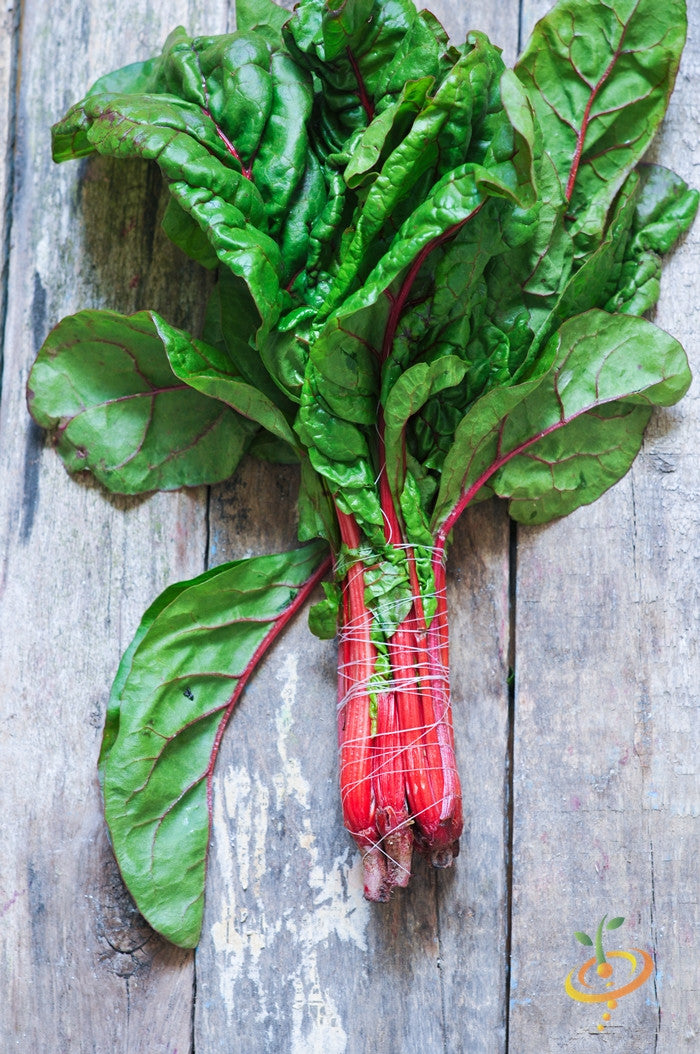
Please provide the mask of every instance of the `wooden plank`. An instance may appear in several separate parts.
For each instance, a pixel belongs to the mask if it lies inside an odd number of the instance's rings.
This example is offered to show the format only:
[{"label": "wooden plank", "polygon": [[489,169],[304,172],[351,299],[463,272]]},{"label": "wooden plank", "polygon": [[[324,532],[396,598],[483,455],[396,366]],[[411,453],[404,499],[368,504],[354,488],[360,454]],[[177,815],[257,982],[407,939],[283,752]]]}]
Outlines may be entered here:
[{"label": "wooden plank", "polygon": [[[519,531],[518,556],[512,967],[511,1050],[577,1052],[589,1048],[594,1033],[605,1051],[672,1052],[693,1048],[697,1037],[697,848],[698,844],[697,719],[697,588],[698,394],[653,419],[641,455],[630,474],[601,501],[550,527]],[[656,978],[618,1001],[608,1024],[602,1021],[603,1006],[572,1001],[564,990],[564,977],[591,954],[572,938],[575,930],[593,933],[600,918],[624,915],[625,925],[605,937],[608,949],[642,948],[656,959]],[[698,114],[694,92],[700,58],[700,10],[690,4],[690,39],[663,137],[653,156],[696,183]],[[697,275],[700,232],[697,226],[667,265],[656,321],[682,339],[697,364]],[[549,5],[527,2],[524,16],[529,24]],[[613,960],[618,981],[623,960]]]},{"label": "wooden plank", "polygon": [[17,64],[17,34],[18,9],[10,2],[0,12],[0,320],[2,320],[6,309],[8,249],[7,243],[9,214],[11,206],[11,194],[12,154],[15,125],[15,94],[14,89]]},{"label": "wooden plank", "polygon": [[[219,755],[214,791],[214,824],[203,936],[197,952],[196,1054],[219,1052],[222,1035],[235,1035],[237,1048],[253,1051],[329,1052],[470,1050],[470,1054],[494,1054],[505,1049],[506,924],[505,769],[508,740],[508,529],[500,509],[483,506],[460,525],[449,562],[455,724],[467,819],[462,851],[454,869],[438,874],[418,860],[410,888],[383,906],[364,902],[358,854],[342,827],[337,786],[335,645],[311,638],[302,617],[288,629],[247,690]],[[282,511],[291,508],[294,492],[287,473],[249,464],[242,479],[214,492],[210,514],[216,561],[295,545],[295,528]],[[467,29],[489,23],[495,37],[515,52],[518,4],[502,4],[497,20],[490,5],[453,2],[430,5],[456,39],[464,39]]]},{"label": "wooden plank", "polygon": [[[3,708],[0,747],[6,805],[0,830],[1,979],[7,994],[0,1023],[1,1046],[43,1051],[183,1051],[192,1044],[192,959],[154,939],[129,906],[106,843],[94,773],[107,686],[144,607],[166,583],[201,570],[208,549],[205,493],[110,502],[96,488],[71,482],[26,422],[22,390],[31,358],[47,327],[67,312],[89,304],[160,308],[176,323],[196,318],[205,289],[158,236],[153,207],[162,207],[158,179],[143,166],[96,162],[54,170],[46,154],[46,128],[98,73],[155,50],[176,20],[200,30],[225,29],[232,21],[227,4],[85,5],[48,12],[33,0],[24,7],[20,116],[4,392],[0,420],[0,682]],[[505,1050],[508,661],[507,529],[499,510],[483,507],[460,525],[449,563],[455,723],[469,821],[457,867],[440,876],[419,865],[411,890],[381,908],[362,901],[356,855],[342,829],[336,792],[334,649],[310,638],[301,620],[291,627],[242,701],[220,759],[204,939],[197,955],[196,1054],[227,1050]],[[548,530],[520,534],[513,998],[509,1050],[578,1050],[597,1023],[563,994],[562,979],[578,952],[571,930],[591,927],[602,913],[627,915],[623,939],[653,948],[659,965],[656,986],[620,1002],[619,1018],[601,1039],[613,1049],[676,1051],[698,1034],[690,957],[697,929],[691,847],[697,836],[691,678],[698,665],[697,642],[688,627],[696,606],[697,406],[657,417],[635,473],[598,506]],[[250,464],[239,481],[211,495],[211,560],[294,545],[294,525],[282,512],[293,500],[290,475]],[[669,162],[691,179],[697,121],[690,86],[698,70],[696,13],[693,35],[666,140]],[[658,320],[690,344],[698,325],[689,286],[698,249],[695,234],[673,259]],[[516,3],[470,5],[468,25],[486,29],[514,56]],[[468,14],[457,0],[436,10],[456,36],[464,36]],[[7,41],[0,34],[0,92],[7,81]]]},{"label": "wooden plank", "polygon": [[18,138],[14,148],[15,183],[0,436],[0,689],[1,698],[0,769],[3,774],[3,816],[0,828],[0,902],[2,906],[0,1048],[68,1054],[91,1051],[168,1052],[190,1050],[194,957],[166,945],[143,924],[125,894],[105,836],[95,770],[107,693],[120,655],[147,604],[170,581],[202,570],[206,544],[204,492],[161,496],[145,501],[109,499],[96,487],[71,481],[27,417],[23,391],[32,357],[51,324],[79,306],[104,305],[127,311],[158,304],[176,321],[197,315],[204,286],[158,233],[154,209],[161,207],[159,183],[145,166],[94,161],[57,168],[50,162],[49,127],[100,73],[154,52],[177,20],[201,26],[213,5],[182,2],[143,9],[137,2],[48,5],[30,0],[23,5]]}]

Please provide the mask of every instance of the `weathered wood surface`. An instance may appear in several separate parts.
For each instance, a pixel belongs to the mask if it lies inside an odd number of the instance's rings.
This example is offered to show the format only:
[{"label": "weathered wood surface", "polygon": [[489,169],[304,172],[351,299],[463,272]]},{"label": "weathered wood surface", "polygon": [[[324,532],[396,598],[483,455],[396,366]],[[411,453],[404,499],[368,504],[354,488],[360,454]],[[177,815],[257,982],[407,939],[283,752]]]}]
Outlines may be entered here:
[{"label": "weathered wood surface", "polygon": [[[656,417],[633,472],[601,502],[549,528],[517,532],[517,589],[509,593],[509,530],[500,508],[481,506],[459,526],[449,562],[455,723],[468,819],[457,867],[441,875],[419,866],[411,888],[386,907],[364,903],[356,856],[341,826],[336,787],[334,646],[310,638],[301,619],[289,629],[246,693],[219,759],[204,933],[195,956],[172,949],[150,933],[125,896],[102,827],[95,767],[108,684],[145,606],[165,585],[225,559],[294,544],[294,525],[284,514],[294,493],[294,475],[251,464],[226,487],[134,501],[109,499],[97,488],[71,481],[25,416],[23,389],[31,360],[48,327],[79,306],[155,307],[179,324],[198,315],[207,280],[169,248],[157,225],[163,199],[157,175],[145,166],[97,160],[58,168],[50,163],[47,128],[99,73],[154,52],[178,21],[194,31],[230,29],[233,17],[225,0],[68,2],[60,7],[24,0],[21,21],[10,6],[0,13],[0,229],[5,364],[0,411],[0,765],[4,780],[0,829],[0,1049],[43,1054],[282,1052],[462,1052],[490,1054],[600,1050],[670,1053],[697,1049],[697,852],[698,513],[700,426],[697,386],[676,410]],[[657,980],[620,1001],[609,1027],[593,1041],[600,1013],[564,994],[563,976],[584,957],[572,931],[592,929],[603,914],[627,917],[616,944],[654,950]],[[693,89],[700,61],[700,13],[691,3],[691,38],[658,155],[692,182],[697,170],[700,117]],[[456,37],[475,25],[504,46],[508,60],[547,2],[441,0],[431,5]],[[698,368],[698,231],[668,262],[657,320],[682,339]],[[510,706],[507,673],[514,654],[517,680]]]}]

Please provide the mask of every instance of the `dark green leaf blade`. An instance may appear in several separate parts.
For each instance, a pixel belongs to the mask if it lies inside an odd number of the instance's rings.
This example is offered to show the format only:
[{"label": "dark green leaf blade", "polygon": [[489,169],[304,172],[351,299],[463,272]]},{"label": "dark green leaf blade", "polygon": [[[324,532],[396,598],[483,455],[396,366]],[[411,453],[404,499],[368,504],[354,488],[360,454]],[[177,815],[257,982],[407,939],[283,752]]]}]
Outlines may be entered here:
[{"label": "dark green leaf blade", "polygon": [[664,115],[675,79],[686,34],[686,0],[618,0],[613,4],[603,4],[596,0],[562,0],[538,23],[515,69],[529,94],[543,130],[545,146],[554,161],[575,218],[575,228],[585,240],[597,236],[604,226],[608,208],[623,182],[645,152]]},{"label": "dark green leaf blade", "polygon": [[283,25],[290,19],[291,13],[285,8],[277,4],[272,0],[236,0],[235,6],[236,18],[236,26],[239,31],[267,31],[271,38],[281,42],[281,34]]},{"label": "dark green leaf blade", "polygon": [[253,667],[328,568],[325,544],[319,543],[286,554],[235,561],[171,589],[151,607],[115,683],[109,728],[110,742],[103,765],[105,809],[115,853],[125,881],[140,911],[155,929],[180,947],[195,947],[201,930],[206,857],[210,820],[209,800],[211,777],[220,737]]},{"label": "dark green leaf blade", "polygon": [[593,941],[586,933],[579,931],[574,932],[574,936],[582,945],[587,946],[593,946]]},{"label": "dark green leaf blade", "polygon": [[536,326],[534,339],[529,355],[533,356],[559,328],[569,318],[594,308],[604,308],[618,284],[639,194],[639,178],[636,172],[632,172],[623,186],[611,210],[610,220],[599,245],[584,260],[580,267],[572,274],[548,313],[532,311],[531,320]]},{"label": "dark green leaf blade", "polygon": [[183,209],[175,197],[171,197],[168,202],[161,225],[164,232],[171,241],[183,252],[189,257],[208,269],[214,269],[218,264],[218,257],[205,233],[190,214]]},{"label": "dark green leaf blade", "polygon": [[[84,311],[63,320],[47,337],[27,381],[29,409],[39,426],[53,431],[59,453],[70,472],[88,470],[108,489],[116,493],[132,494],[219,482],[232,475],[257,427],[222,404],[193,390],[177,378],[170,367],[158,326],[165,325],[152,311],[125,316],[109,311]],[[185,334],[180,334],[182,341],[192,340]]]},{"label": "dark green leaf blade", "polygon": [[660,294],[661,254],[668,252],[691,225],[697,212],[700,195],[697,190],[689,188],[679,176],[662,166],[649,164],[639,166],[640,190],[633,222],[616,289],[605,306],[607,310],[640,315],[654,306]]},{"label": "dark green leaf blade", "polygon": [[199,226],[218,260],[247,282],[261,318],[274,323],[287,300],[285,286],[302,267],[311,248],[311,230],[326,204],[326,185],[310,149],[307,128],[313,97],[309,75],[263,33],[233,34],[191,38],[179,28],[168,39],[161,55],[133,79],[113,79],[111,92],[100,82],[53,127],[53,153],[57,162],[95,152],[114,157],[140,157],[157,162],[179,207],[166,215],[166,230],[183,249],[209,265],[212,256],[192,226]]},{"label": "dark green leaf blade", "polygon": [[554,361],[542,377],[508,389],[495,389],[477,402],[461,422],[454,443],[447,456],[433,520],[435,532],[445,538],[462,509],[471,501],[493,492],[509,500],[511,516],[526,523],[541,523],[595,500],[627,471],[640,445],[644,427],[653,405],[668,406],[680,399],[690,385],[690,374],[684,350],[672,337],[643,319],[593,310],[567,321],[548,344],[543,356]]},{"label": "dark green leaf blade", "polygon": [[430,363],[419,363],[405,371],[390,390],[385,403],[385,458],[387,475],[394,498],[400,498],[405,478],[405,430],[409,421],[425,404],[427,400],[446,389],[458,385],[463,379],[469,366],[455,355],[444,355]]},{"label": "dark green leaf blade", "polygon": [[242,377],[279,406],[288,417],[293,411],[293,403],[283,395],[283,383],[278,384],[264,364],[255,334],[260,330],[261,319],[244,278],[234,276],[228,268],[222,268],[207,305],[203,338],[206,342],[224,350]]},{"label": "dark green leaf blade", "polygon": [[296,448],[297,442],[293,431],[283,412],[269,397],[242,378],[227,355],[213,346],[195,339],[188,334],[171,326],[158,316],[152,315],[153,320],[173,373],[189,387],[203,394],[226,404],[242,416],[256,423],[277,438]]},{"label": "dark green leaf blade", "polygon": [[411,0],[354,0],[333,6],[324,0],[308,0],[296,6],[292,20],[285,26],[284,33],[291,52],[299,63],[304,64],[318,76],[322,85],[322,99],[329,126],[333,128],[338,146],[348,134],[370,122],[376,110],[391,103],[393,95],[401,92],[406,82],[427,75],[437,78],[444,67],[445,32],[436,20],[419,14]]},{"label": "dark green leaf blade", "polygon": [[194,579],[173,584],[164,590],[149,607],[142,617],[134,637],[122,656],[111,689],[107,707],[101,747],[98,763],[98,769],[101,785],[104,781],[104,768],[109,754],[118,734],[122,693],[129,677],[135,652],[159,614],[186,589],[212,578],[228,565],[223,565],[205,572]]}]

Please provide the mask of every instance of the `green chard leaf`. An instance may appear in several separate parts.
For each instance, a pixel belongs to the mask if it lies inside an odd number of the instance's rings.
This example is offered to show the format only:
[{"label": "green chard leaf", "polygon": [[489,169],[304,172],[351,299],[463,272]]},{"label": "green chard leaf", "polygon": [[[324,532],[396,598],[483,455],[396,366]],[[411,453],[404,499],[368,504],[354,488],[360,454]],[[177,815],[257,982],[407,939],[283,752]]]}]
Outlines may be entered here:
[{"label": "green chard leaf", "polygon": [[561,180],[573,219],[572,232],[584,248],[600,236],[611,204],[625,179],[643,156],[664,115],[675,80],[686,33],[686,0],[669,0],[661,5],[655,0],[617,0],[613,5],[595,0],[562,0],[538,23],[515,69],[530,97],[541,126],[545,145]]},{"label": "green chard leaf", "polygon": [[301,474],[298,504],[299,522],[298,535],[300,542],[308,541],[318,538],[324,538],[329,542],[334,552],[338,551],[340,544],[337,520],[334,507],[324,480],[313,468],[309,460],[305,459],[301,464]]},{"label": "green chard leaf", "polygon": [[449,388],[456,386],[464,379],[468,366],[459,357],[444,355],[429,364],[419,363],[404,372],[390,391],[384,408],[386,469],[388,479],[395,499],[399,499],[404,487],[406,466],[404,462],[405,434],[409,420],[416,415],[429,399]]},{"label": "green chard leaf", "polygon": [[691,381],[684,350],[672,337],[643,319],[591,310],[566,322],[548,344],[545,355],[553,362],[544,375],[509,389],[495,389],[477,402],[459,426],[453,446],[446,458],[433,521],[434,530],[446,536],[460,511],[471,502],[492,493],[509,500],[510,516],[525,523],[543,523],[595,500],[627,471],[639,448],[652,406],[669,406],[683,396]]},{"label": "green chard leaf", "polygon": [[328,568],[325,544],[319,543],[291,553],[234,561],[166,590],[147,612],[114,682],[101,761],[106,815],[119,867],[140,911],[151,925],[179,947],[195,947],[201,931],[207,845],[209,840],[211,780],[220,737],[256,663]]},{"label": "green chard leaf", "polygon": [[[416,198],[427,207],[440,208],[439,203],[428,200],[452,181],[463,181],[468,171],[483,195],[509,196],[516,200],[518,182],[512,162],[513,150],[512,129],[500,106],[497,85],[504,68],[499,53],[481,34],[472,34],[470,47],[453,67],[416,117],[409,131],[387,158],[361,204],[352,229],[352,236],[340,253],[340,264],[321,314],[329,313],[362,284],[382,255],[395,249],[394,233],[400,224],[407,230],[424,219],[415,206]],[[491,122],[504,139],[497,156],[491,151],[481,149],[482,137]],[[473,137],[472,162],[465,161]],[[489,128],[489,147],[495,129]],[[457,211],[454,222],[462,218]]]},{"label": "green chard leaf", "polygon": [[[180,28],[170,35],[160,58],[147,65],[138,77],[115,79],[120,91],[106,90],[102,81],[53,128],[53,157],[59,161],[96,152],[117,157],[141,157],[158,162],[175,202],[165,215],[165,230],[182,249],[204,264],[212,263],[212,255],[248,284],[260,316],[274,322],[287,302],[284,285],[305,262],[309,246],[309,225],[326,205],[325,181],[311,152],[306,127],[313,99],[309,76],[295,65],[287,54],[273,47],[262,33],[190,38]],[[211,247],[209,252],[195,228],[199,228]]]},{"label": "green chard leaf", "polygon": [[141,312],[128,317],[109,311],[84,311],[63,320],[47,337],[28,379],[28,408],[39,425],[53,432],[58,451],[70,472],[89,470],[107,489],[117,493],[134,494],[223,481],[233,473],[258,427],[217,400],[197,392],[177,377],[167,356],[176,345],[194,350],[197,344],[190,336],[167,325],[154,312]]},{"label": "green chard leaf", "polygon": [[319,78],[322,88],[323,121],[336,149],[340,149],[348,134],[367,125],[378,110],[390,104],[393,96],[401,93],[407,81],[427,76],[438,77],[445,65],[446,34],[435,18],[417,12],[412,0],[355,0],[332,7],[323,0],[307,0],[297,7],[284,32],[291,54]]},{"label": "green chard leaf", "polygon": [[294,404],[285,396],[283,382],[279,382],[268,370],[258,347],[261,319],[245,281],[235,276],[226,268],[221,268],[218,280],[211,294],[207,307],[203,337],[206,342],[226,352],[240,376],[275,403],[289,419],[293,416]]},{"label": "green chard leaf", "polygon": [[337,635],[340,618],[341,590],[337,584],[323,582],[322,587],[326,598],[312,606],[309,610],[308,622],[310,631],[321,640],[331,640]]},{"label": "green chard leaf", "polygon": [[587,256],[579,268],[574,271],[548,314],[539,316],[540,321],[530,353],[531,357],[567,319],[595,307],[604,308],[618,284],[639,195],[639,177],[634,170],[625,182],[611,211],[610,221],[598,247]]},{"label": "green chard leaf", "polygon": [[681,178],[662,166],[644,164],[639,167],[640,189],[631,229],[617,283],[617,287],[605,306],[607,310],[640,315],[654,306],[660,294],[661,255],[671,250],[676,242],[688,229],[696,216],[700,195],[697,190],[689,188]]},{"label": "green chard leaf", "polygon": [[296,438],[288,421],[281,409],[259,389],[245,381],[236,370],[230,358],[213,346],[194,339],[170,326],[154,314],[153,318],[174,374],[194,390],[225,403],[242,416],[258,424],[277,439],[296,447]]},{"label": "green chard leaf", "polygon": [[290,19],[290,12],[285,8],[280,6],[271,0],[235,0],[236,24],[238,30],[244,32],[261,32],[268,36],[270,40],[282,44],[282,27]]}]

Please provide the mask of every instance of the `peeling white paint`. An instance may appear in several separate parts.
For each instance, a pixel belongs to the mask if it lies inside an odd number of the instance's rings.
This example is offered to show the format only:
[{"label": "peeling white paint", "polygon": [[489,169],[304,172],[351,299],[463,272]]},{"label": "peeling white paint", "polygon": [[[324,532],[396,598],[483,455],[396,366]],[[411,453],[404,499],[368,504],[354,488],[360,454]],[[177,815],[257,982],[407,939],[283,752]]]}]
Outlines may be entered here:
[{"label": "peeling white paint", "polygon": [[[221,995],[230,1024],[235,1023],[237,980],[247,977],[255,989],[256,1017],[261,1023],[279,1015],[283,1001],[288,1001],[291,1054],[344,1054],[349,1043],[331,985],[326,989],[319,963],[337,941],[351,942],[362,952],[367,952],[367,931],[371,915],[369,904],[364,900],[361,860],[349,847],[331,861],[321,855],[313,825],[311,782],[304,773],[294,750],[294,714],[300,684],[298,658],[294,653],[286,655],[279,673],[281,704],[275,717],[278,770],[271,776],[272,793],[256,774],[232,765],[214,780],[214,823],[218,831],[233,830],[233,840],[217,837],[215,859],[228,899],[224,917],[212,925],[211,936],[217,957]],[[286,876],[307,874],[308,887],[299,889],[295,905],[273,903],[263,892],[263,884],[267,871],[266,844],[272,806],[294,824],[296,847],[292,846],[285,869]],[[271,984],[278,962],[289,962],[289,948],[295,952],[290,973]]]},{"label": "peeling white paint", "polygon": [[250,859],[250,846],[252,831],[251,780],[247,770],[243,768],[229,768],[223,778],[223,795],[227,817],[234,822],[226,826],[234,832],[234,850],[238,867],[238,876],[241,888],[247,890],[249,883]]},{"label": "peeling white paint", "polygon": [[261,1019],[265,1013],[265,994],[260,975],[260,960],[268,945],[281,929],[281,919],[269,926],[262,911],[259,918],[250,917],[247,909],[237,908],[236,890],[247,891],[252,880],[258,896],[260,881],[266,869],[265,843],[268,825],[269,793],[256,775],[252,780],[247,770],[241,767],[230,766],[214,783],[214,826],[221,832],[231,829],[235,832],[233,842],[221,835],[216,841],[216,861],[223,885],[228,894],[225,917],[211,925],[211,937],[219,962],[219,984],[228,1019],[233,1019],[236,1004],[235,995],[236,981],[243,975],[248,976],[258,989],[258,1013]]},{"label": "peeling white paint", "polygon": [[371,915],[370,907],[363,894],[363,879],[360,855],[348,849],[341,855],[335,858],[326,871],[317,864],[310,870],[309,883],[312,888],[318,890],[314,899],[315,910],[303,919],[298,930],[298,937],[307,948],[326,941],[334,934],[338,939],[354,943],[362,952],[367,950],[366,934]]},{"label": "peeling white paint", "polygon": [[282,771],[274,776],[274,781],[278,808],[284,808],[285,799],[292,794],[304,809],[308,809],[310,805],[310,785],[303,775],[297,758],[289,755],[287,743],[294,719],[293,713],[298,687],[298,656],[294,653],[287,653],[277,678],[282,684],[281,696],[282,704],[276,717],[277,739],[277,748],[282,764]]},{"label": "peeling white paint", "polygon": [[314,907],[311,911],[287,919],[287,930],[299,951],[298,965],[292,979],[294,994],[292,1010],[292,1054],[343,1054],[347,1046],[347,1036],[339,1013],[328,990],[324,990],[320,980],[318,962],[319,949],[328,944],[330,938],[353,942],[362,952],[367,950],[366,933],[371,911],[362,894],[362,873],[358,854],[353,854],[353,862],[348,864],[349,850],[332,861],[327,872],[318,862],[318,847],[314,844],[307,847],[312,861],[309,873],[309,885],[316,893],[313,899]]},{"label": "peeling white paint", "polygon": [[344,1054],[347,1047],[348,1037],[342,1025],[339,1013],[328,991],[322,991],[319,980],[316,960],[307,964],[303,978],[299,973],[293,978],[294,994],[292,1009],[292,1036],[290,1054]]}]

